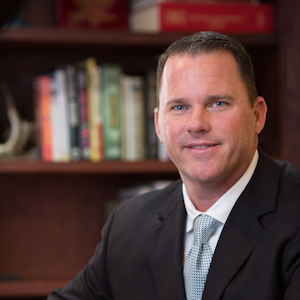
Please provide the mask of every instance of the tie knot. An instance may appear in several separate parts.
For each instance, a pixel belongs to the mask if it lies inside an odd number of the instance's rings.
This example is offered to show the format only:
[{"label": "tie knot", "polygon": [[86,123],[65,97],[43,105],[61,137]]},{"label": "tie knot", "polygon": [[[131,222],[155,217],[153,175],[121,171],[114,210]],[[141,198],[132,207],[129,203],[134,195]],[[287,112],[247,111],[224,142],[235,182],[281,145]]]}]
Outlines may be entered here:
[{"label": "tie knot", "polygon": [[195,245],[199,245],[207,242],[210,236],[214,230],[220,222],[217,220],[207,215],[199,215],[194,221],[194,240],[193,244]]}]

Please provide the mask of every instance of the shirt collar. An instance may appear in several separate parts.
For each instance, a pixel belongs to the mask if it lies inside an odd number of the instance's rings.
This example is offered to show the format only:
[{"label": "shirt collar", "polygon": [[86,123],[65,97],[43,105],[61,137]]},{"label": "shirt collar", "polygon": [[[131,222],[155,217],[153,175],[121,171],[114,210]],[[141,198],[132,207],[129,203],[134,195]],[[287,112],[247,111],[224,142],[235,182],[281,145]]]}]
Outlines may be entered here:
[{"label": "shirt collar", "polygon": [[[221,196],[219,200],[212,205],[205,213],[206,214],[221,222],[223,224],[225,223],[234,205],[241,194],[249,182],[252,176],[257,165],[259,155],[257,149],[248,168],[244,174],[226,193]],[[187,221],[186,232],[192,231],[193,227],[193,223],[195,218],[199,215],[203,214],[203,212],[198,211],[190,199],[187,193],[185,185],[183,183],[182,187],[184,202],[188,216]]]}]

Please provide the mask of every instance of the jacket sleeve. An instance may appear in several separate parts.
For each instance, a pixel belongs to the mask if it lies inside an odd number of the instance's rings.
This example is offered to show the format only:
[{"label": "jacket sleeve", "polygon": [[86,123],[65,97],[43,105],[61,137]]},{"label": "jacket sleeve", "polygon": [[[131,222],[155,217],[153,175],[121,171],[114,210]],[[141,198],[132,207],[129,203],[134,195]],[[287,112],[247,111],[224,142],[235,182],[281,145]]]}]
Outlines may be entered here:
[{"label": "jacket sleeve", "polygon": [[61,299],[68,300],[91,299],[112,300],[113,298],[109,286],[106,270],[106,265],[107,243],[109,233],[113,219],[114,214],[113,212],[108,221],[105,225],[102,231],[102,240],[97,247],[94,255],[83,270],[70,282],[64,287],[53,291],[51,293],[46,300],[56,300]]}]

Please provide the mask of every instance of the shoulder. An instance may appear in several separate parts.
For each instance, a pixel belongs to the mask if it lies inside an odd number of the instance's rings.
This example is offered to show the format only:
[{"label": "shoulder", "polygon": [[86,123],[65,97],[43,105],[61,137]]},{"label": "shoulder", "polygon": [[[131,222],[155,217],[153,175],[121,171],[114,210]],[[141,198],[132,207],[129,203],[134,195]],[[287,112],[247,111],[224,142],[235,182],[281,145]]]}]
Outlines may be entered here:
[{"label": "shoulder", "polygon": [[276,162],[277,164],[280,168],[282,176],[282,179],[292,179],[294,182],[299,184],[300,182],[300,170],[295,169],[291,163],[286,161],[278,160]]},{"label": "shoulder", "polygon": [[263,182],[266,188],[270,186],[270,185],[274,185],[280,188],[291,189],[295,189],[300,191],[300,170],[295,169],[291,163],[286,161],[278,160],[275,161],[269,157],[262,151],[260,149],[260,158],[257,166],[257,170],[256,183]]},{"label": "shoulder", "polygon": [[250,181],[243,194],[248,205],[257,217],[258,216],[264,222],[264,228],[268,226],[270,220],[276,217],[278,223],[287,222],[292,219],[300,220],[298,215],[300,210],[300,172],[294,168],[289,162],[273,160],[261,151],[257,167]]},{"label": "shoulder", "polygon": [[127,201],[116,208],[112,214],[110,218],[115,225],[120,224],[132,226],[139,226],[143,227],[145,223],[151,227],[156,225],[159,219],[158,217],[160,211],[172,211],[178,204],[183,203],[182,190],[182,181],[179,179],[169,185],[161,190],[157,190],[146,193],[135,197]]},{"label": "shoulder", "polygon": [[293,198],[297,197],[299,200],[299,204],[300,202],[300,171],[294,168],[292,164],[288,162],[278,160],[276,162],[280,168],[279,190],[279,192],[286,194]]},{"label": "shoulder", "polygon": [[156,212],[170,200],[170,195],[175,194],[181,193],[182,181],[179,179],[170,184],[166,187],[164,189],[148,192],[135,197],[127,201],[121,205],[117,208],[117,212],[124,212],[128,210],[132,213],[136,213],[138,214],[146,212],[156,211]]},{"label": "shoulder", "polygon": [[276,162],[280,168],[280,175],[278,189],[278,205],[283,204],[287,204],[290,209],[290,218],[295,213],[296,213],[295,217],[298,218],[300,207],[300,171],[294,168],[292,164],[288,162],[284,161],[276,161]]}]

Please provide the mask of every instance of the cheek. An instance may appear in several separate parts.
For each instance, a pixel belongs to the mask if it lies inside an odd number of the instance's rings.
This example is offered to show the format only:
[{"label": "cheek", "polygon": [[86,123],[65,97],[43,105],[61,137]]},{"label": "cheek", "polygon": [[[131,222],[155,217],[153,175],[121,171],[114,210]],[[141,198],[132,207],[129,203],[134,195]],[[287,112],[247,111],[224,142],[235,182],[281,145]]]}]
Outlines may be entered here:
[{"label": "cheek", "polygon": [[223,117],[219,115],[217,119],[215,120],[214,125],[212,127],[217,136],[222,137],[234,143],[239,143],[245,138],[250,136],[251,120],[244,115],[238,114],[230,114],[232,115],[227,115]]},{"label": "cheek", "polygon": [[238,146],[239,145],[243,144],[247,144],[252,141],[252,139],[254,135],[255,128],[254,127],[253,119],[244,115],[235,115],[230,118],[227,122],[228,123],[223,123],[224,129],[225,130],[224,134],[226,134],[229,139]]},{"label": "cheek", "polygon": [[170,146],[171,146],[176,143],[176,142],[184,130],[184,125],[185,127],[183,120],[180,120],[172,118],[164,117],[160,122],[160,135],[163,142],[171,144]]}]

